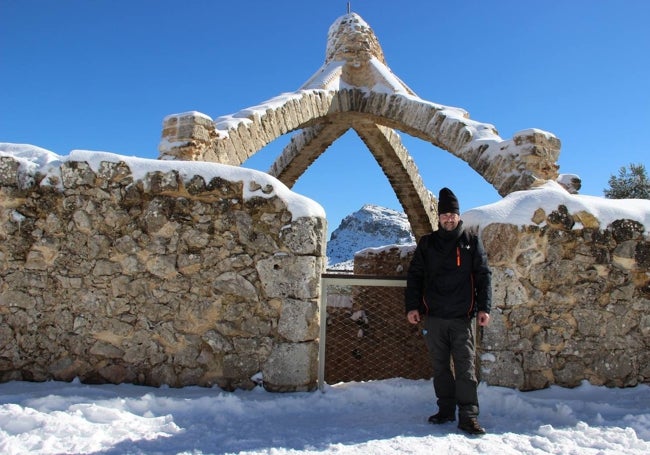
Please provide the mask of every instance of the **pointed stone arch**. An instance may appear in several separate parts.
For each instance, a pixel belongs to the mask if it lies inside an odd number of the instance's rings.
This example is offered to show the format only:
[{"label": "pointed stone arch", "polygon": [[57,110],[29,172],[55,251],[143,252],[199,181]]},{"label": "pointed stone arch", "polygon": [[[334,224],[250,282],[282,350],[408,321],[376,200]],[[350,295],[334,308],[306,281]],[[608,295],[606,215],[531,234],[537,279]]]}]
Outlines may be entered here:
[{"label": "pointed stone arch", "polygon": [[500,138],[494,126],[471,120],[466,110],[437,104],[421,99],[386,67],[383,53],[373,32],[358,15],[351,13],[340,18],[330,27],[325,64],[298,91],[282,95],[232,115],[212,119],[204,114],[192,112],[168,116],[164,121],[162,140],[159,148],[162,158],[210,161],[239,166],[268,144],[288,133],[297,131],[268,172],[290,187],[329,146],[351,128],[359,135],[386,175],[411,224],[414,235],[418,238],[437,227],[436,198],[425,188],[418,170],[396,131],[416,137],[450,153],[464,161],[504,196],[514,191],[527,189],[558,177],[560,141],[550,133],[535,129],[525,130],[506,140]]}]

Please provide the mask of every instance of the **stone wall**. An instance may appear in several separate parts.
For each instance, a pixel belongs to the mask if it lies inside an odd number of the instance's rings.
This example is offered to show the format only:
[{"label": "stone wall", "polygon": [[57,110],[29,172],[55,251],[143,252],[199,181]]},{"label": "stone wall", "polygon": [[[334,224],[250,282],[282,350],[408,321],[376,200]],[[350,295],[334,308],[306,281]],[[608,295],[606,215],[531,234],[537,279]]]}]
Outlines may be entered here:
[{"label": "stone wall", "polygon": [[491,324],[483,333],[482,377],[488,384],[515,387],[523,390],[538,389],[553,384],[572,387],[587,379],[591,384],[621,387],[650,382],[650,242],[641,223],[629,220],[618,220],[603,230],[594,228],[570,229],[579,219],[562,206],[545,218],[549,224],[545,227],[530,226],[519,228],[511,225],[495,224],[486,227],[482,234],[493,274],[494,307]]},{"label": "stone wall", "polygon": [[156,386],[216,385],[225,389],[250,388],[261,382],[268,391],[308,391],[317,387],[318,319],[319,279],[324,263],[326,224],[324,217],[293,217],[284,200],[274,195],[274,187],[216,177],[207,182],[199,175],[183,177],[176,171],[151,171],[139,180],[124,162],[104,162],[95,170],[87,162],[65,161],[53,175],[22,179],[17,160],[0,156],[0,381],[23,380],[37,381],[78,379],[87,383],[132,383]]},{"label": "stone wall", "polygon": [[[254,387],[258,382],[271,391],[313,390],[317,384],[319,274],[323,271],[326,227],[324,216],[293,217],[285,199],[277,196],[267,174],[259,173],[261,183],[186,175],[166,167],[137,178],[126,163],[105,161],[95,167],[83,161],[66,161],[53,173],[25,178],[13,158],[0,157],[0,380],[80,380],[84,382],[219,386],[228,390]],[[650,245],[644,226],[632,220],[617,220],[602,230],[592,216],[583,212],[572,214],[563,206],[548,214],[538,211],[529,227],[492,223],[481,231],[493,273],[494,302],[491,325],[484,330],[480,348],[481,377],[486,383],[529,390],[554,384],[572,387],[587,379],[591,384],[623,387],[650,382]],[[386,248],[367,260],[355,256],[355,274],[405,275],[413,248]],[[401,304],[391,297],[399,318]]]},{"label": "stone wall", "polygon": [[[547,214],[540,209],[533,221],[541,224],[522,227],[506,224],[489,224],[481,233],[493,275],[493,306],[490,325],[483,329],[478,349],[481,380],[493,385],[529,390],[540,389],[554,384],[571,388],[586,380],[595,385],[622,387],[650,382],[650,242],[644,227],[636,221],[617,220],[603,230],[596,227],[598,220],[583,212],[571,215],[565,206],[559,206],[557,210]],[[413,252],[412,248],[386,248],[378,252],[370,249],[355,256],[355,273],[383,275],[406,274]],[[582,229],[572,229],[579,222]]]}]

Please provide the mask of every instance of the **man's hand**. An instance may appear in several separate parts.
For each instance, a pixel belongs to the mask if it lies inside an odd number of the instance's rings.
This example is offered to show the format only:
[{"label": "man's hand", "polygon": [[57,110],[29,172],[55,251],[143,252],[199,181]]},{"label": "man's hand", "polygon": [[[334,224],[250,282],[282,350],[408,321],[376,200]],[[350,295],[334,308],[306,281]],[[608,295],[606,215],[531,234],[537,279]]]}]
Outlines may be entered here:
[{"label": "man's hand", "polygon": [[488,325],[490,320],[490,314],[483,311],[479,311],[478,314],[477,319],[479,326],[486,326]]},{"label": "man's hand", "polygon": [[418,310],[412,310],[407,313],[407,319],[409,323],[414,324],[418,324],[421,320],[421,318]]}]

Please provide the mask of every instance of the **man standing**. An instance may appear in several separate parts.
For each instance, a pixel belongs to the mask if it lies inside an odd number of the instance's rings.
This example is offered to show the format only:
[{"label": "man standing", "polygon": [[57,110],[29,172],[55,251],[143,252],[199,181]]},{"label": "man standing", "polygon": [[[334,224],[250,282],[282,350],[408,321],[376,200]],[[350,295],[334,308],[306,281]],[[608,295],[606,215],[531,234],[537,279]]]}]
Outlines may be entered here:
[{"label": "man standing", "polygon": [[[458,406],[458,428],[470,434],[486,434],[478,422],[479,409],[475,365],[475,350],[472,320],[476,314],[479,326],[487,326],[490,320],[491,298],[491,273],[487,264],[487,257],[480,239],[475,235],[465,231],[461,220],[458,199],[449,188],[441,188],[438,200],[439,229],[420,238],[407,274],[407,287],[405,293],[405,306],[408,323],[418,324],[423,316],[425,340],[431,357],[434,377],[433,381],[439,410],[428,419],[430,423],[441,424],[454,421]],[[453,359],[453,372],[449,361]]]}]

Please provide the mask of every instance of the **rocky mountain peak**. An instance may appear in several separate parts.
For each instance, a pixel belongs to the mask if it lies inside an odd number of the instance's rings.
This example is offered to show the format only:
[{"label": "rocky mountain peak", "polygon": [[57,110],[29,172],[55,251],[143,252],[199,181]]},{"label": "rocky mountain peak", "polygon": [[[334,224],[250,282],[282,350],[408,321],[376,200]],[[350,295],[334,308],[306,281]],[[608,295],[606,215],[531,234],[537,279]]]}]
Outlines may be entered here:
[{"label": "rocky mountain peak", "polygon": [[328,268],[351,270],[355,253],[365,248],[399,244],[399,245],[416,243],[405,213],[371,204],[366,204],[359,210],[344,218],[337,229],[332,232],[327,248]]}]

